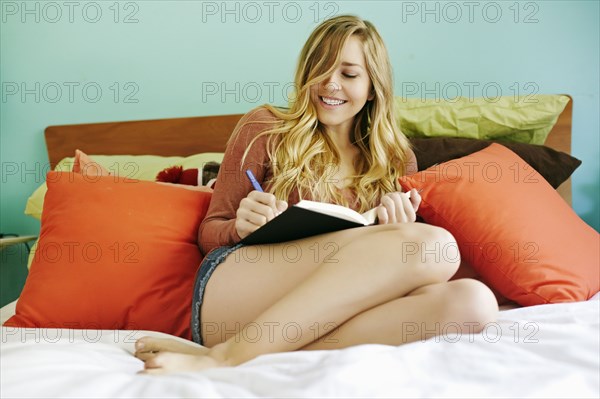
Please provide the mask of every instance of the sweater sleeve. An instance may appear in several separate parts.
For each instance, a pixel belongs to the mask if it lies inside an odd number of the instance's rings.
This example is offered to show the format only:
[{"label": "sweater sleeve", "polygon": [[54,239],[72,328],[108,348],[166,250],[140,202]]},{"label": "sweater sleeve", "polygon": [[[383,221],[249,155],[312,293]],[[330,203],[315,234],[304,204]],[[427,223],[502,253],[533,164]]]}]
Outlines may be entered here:
[{"label": "sweater sleeve", "polygon": [[418,166],[416,156],[412,149],[408,149],[407,160],[405,166],[405,175],[410,175],[414,174],[418,172]]},{"label": "sweater sleeve", "polygon": [[245,173],[247,169],[251,169],[259,183],[263,184],[270,167],[267,151],[268,136],[262,136],[255,141],[242,164],[242,157],[253,138],[273,125],[265,122],[276,122],[277,120],[266,108],[257,108],[241,118],[233,132],[226,149],[217,177],[207,215],[199,227],[198,240],[201,251],[205,255],[214,248],[225,245],[233,245],[241,240],[235,228],[236,213],[241,200],[246,197],[253,188]]}]

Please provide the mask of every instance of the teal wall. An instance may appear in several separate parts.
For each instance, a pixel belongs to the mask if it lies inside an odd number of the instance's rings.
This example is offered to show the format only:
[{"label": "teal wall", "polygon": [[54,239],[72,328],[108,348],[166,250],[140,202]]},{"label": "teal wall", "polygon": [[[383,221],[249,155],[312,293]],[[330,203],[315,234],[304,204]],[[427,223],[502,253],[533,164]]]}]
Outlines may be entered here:
[{"label": "teal wall", "polygon": [[378,27],[390,51],[395,73],[395,92],[402,96],[407,83],[427,88],[410,96],[444,96],[443,87],[464,87],[463,95],[469,95],[467,88],[475,83],[474,96],[481,96],[483,86],[500,87],[502,95],[537,93],[566,93],[574,97],[573,154],[584,162],[573,176],[574,209],[592,228],[600,229],[599,188],[599,1],[499,1],[495,2],[323,1],[252,2],[192,1],[111,1],[53,2],[1,0],[1,80],[2,84],[0,157],[1,161],[0,231],[35,235],[39,230],[39,222],[23,214],[26,199],[43,180],[48,164],[42,132],[47,125],[237,113],[242,113],[263,102],[286,103],[285,89],[291,80],[299,50],[316,23],[331,14],[354,13],[372,21]]}]

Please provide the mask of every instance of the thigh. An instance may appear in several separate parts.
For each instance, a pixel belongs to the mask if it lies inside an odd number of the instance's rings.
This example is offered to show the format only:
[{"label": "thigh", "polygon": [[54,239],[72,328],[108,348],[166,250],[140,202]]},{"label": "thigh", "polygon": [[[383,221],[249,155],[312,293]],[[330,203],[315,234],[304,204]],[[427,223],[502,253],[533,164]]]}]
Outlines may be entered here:
[{"label": "thigh", "polygon": [[211,347],[229,338],[258,316],[304,280],[321,265],[338,262],[336,255],[340,249],[357,239],[364,239],[366,235],[381,231],[393,229],[392,224],[339,231],[285,243],[241,247],[227,257],[225,261],[217,267],[207,283],[201,310],[201,328],[204,345]]},{"label": "thigh", "polygon": [[[389,236],[394,240],[414,240],[427,234],[429,226],[417,223],[399,224],[378,225],[340,231],[285,243],[242,247],[230,254],[224,262],[217,267],[207,283],[201,310],[201,329],[204,345],[211,347],[231,337],[307,278],[320,266],[339,262],[338,253],[346,246],[358,241],[375,239],[380,242],[381,232],[391,232]],[[369,257],[391,257],[395,260],[399,258],[392,248],[374,251]],[[267,332],[268,326],[254,326],[259,329],[258,333]]]}]

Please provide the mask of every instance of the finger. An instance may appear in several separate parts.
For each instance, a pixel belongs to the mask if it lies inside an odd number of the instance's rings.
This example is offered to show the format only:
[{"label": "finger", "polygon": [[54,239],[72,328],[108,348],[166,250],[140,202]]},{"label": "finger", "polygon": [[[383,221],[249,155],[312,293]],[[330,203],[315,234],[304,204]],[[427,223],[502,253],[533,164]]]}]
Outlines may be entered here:
[{"label": "finger", "polygon": [[385,195],[382,199],[381,202],[381,206],[385,208],[387,215],[387,219],[386,223],[396,223],[397,219],[396,210],[396,205],[394,200],[389,195]]},{"label": "finger", "polygon": [[280,213],[284,211],[288,208],[288,205],[286,201],[279,200],[275,203],[277,204],[277,209],[279,213]]},{"label": "finger", "polygon": [[276,216],[276,213],[271,206],[258,202],[254,199],[249,197],[245,198],[240,202],[240,206],[237,213],[238,217],[241,217],[250,222],[258,226],[261,226],[265,224]]},{"label": "finger", "polygon": [[389,213],[390,213],[390,218],[389,223],[405,223],[409,221],[411,216],[411,212],[414,213],[412,206],[408,197],[410,195],[407,193],[396,192],[392,193],[386,194],[382,200],[382,204],[385,203]]},{"label": "finger", "polygon": [[277,206],[277,202],[276,198],[273,194],[269,193],[261,192],[255,190],[249,193],[248,197],[256,202],[264,205],[271,208],[272,216],[267,212],[266,213],[258,212],[266,215],[270,220],[274,217],[279,213]]},{"label": "finger", "polygon": [[414,188],[410,190],[410,200],[412,205],[415,212],[419,209],[420,204],[422,200],[419,190],[418,190]]},{"label": "finger", "polygon": [[[240,207],[237,212],[237,218],[249,223],[257,227],[259,227],[267,223],[269,217],[259,212],[261,211],[255,207],[251,208],[245,207]],[[271,209],[267,207],[265,212],[269,213]]]},{"label": "finger", "polygon": [[399,192],[389,193],[390,198],[394,201],[395,209],[396,223],[407,223],[408,219],[406,212],[406,208],[407,204],[410,204],[407,194]]},{"label": "finger", "polygon": [[250,198],[259,203],[273,207],[276,207],[276,198],[273,194],[264,192],[260,192],[255,190],[248,194],[248,198]]},{"label": "finger", "polygon": [[235,222],[235,227],[238,234],[240,238],[245,238],[245,237],[259,229],[262,225],[257,225],[248,221],[238,217]]},{"label": "finger", "polygon": [[261,227],[253,224],[247,221],[240,219],[236,219],[235,226],[236,230],[238,234],[242,240],[244,238],[255,231]]},{"label": "finger", "polygon": [[411,192],[407,193],[401,193],[402,215],[402,223],[414,222],[416,219],[416,214],[410,198]]},{"label": "finger", "polygon": [[378,206],[376,211],[377,215],[378,224],[387,224],[389,219],[388,216],[388,214],[386,208],[383,206]]},{"label": "finger", "polygon": [[408,220],[405,211],[405,203],[407,199],[405,194],[399,192],[395,192],[387,195],[389,199],[393,202],[394,215],[394,219],[393,223],[404,223]]}]

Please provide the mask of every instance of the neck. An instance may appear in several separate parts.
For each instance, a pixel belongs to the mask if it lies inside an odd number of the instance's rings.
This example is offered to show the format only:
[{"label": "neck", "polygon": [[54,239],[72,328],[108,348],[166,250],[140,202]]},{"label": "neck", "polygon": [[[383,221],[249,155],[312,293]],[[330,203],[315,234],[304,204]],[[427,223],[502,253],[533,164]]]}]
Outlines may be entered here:
[{"label": "neck", "polygon": [[331,140],[334,144],[337,150],[342,154],[346,154],[352,152],[356,149],[355,145],[351,142],[350,135],[350,129],[335,129],[327,128],[326,133]]}]

